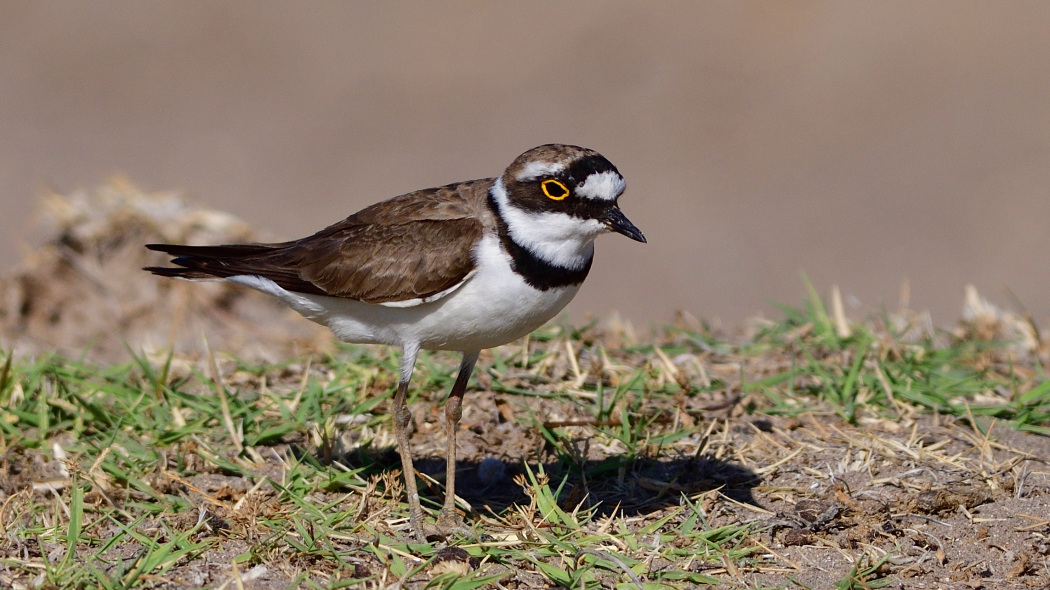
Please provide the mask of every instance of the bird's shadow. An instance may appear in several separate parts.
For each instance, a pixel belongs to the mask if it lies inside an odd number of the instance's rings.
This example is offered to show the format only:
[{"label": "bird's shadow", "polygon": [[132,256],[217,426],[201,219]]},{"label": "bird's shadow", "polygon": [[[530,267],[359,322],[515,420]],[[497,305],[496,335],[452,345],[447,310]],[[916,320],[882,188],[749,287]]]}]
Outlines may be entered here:
[{"label": "bird's shadow", "polygon": [[[705,456],[656,458],[645,457],[611,456],[600,460],[575,461],[556,459],[542,463],[495,459],[457,461],[455,492],[479,513],[503,514],[509,507],[529,505],[530,497],[524,486],[527,469],[536,474],[542,468],[552,490],[560,490],[558,501],[570,510],[581,504],[594,509],[595,516],[618,515],[631,516],[651,514],[680,503],[682,495],[692,496],[714,490],[737,502],[760,507],[751,490],[760,482],[760,477],[752,471],[736,464]],[[399,469],[402,465],[394,448],[372,449],[366,447],[350,452],[338,459],[344,466],[370,473]],[[442,483],[445,476],[445,460],[441,457],[431,456],[414,459],[416,470]],[[420,495],[433,506],[440,507],[444,491],[442,487],[422,485]]]}]

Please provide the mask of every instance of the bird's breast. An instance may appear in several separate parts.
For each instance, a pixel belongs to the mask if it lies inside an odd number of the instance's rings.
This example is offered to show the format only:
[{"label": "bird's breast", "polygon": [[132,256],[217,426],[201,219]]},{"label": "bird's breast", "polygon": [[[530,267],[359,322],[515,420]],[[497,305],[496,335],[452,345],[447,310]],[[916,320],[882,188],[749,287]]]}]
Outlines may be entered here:
[{"label": "bird's breast", "polygon": [[497,234],[488,234],[475,247],[476,273],[460,289],[434,305],[434,309],[419,323],[420,340],[424,348],[459,350],[477,350],[502,345],[522,337],[539,327],[557,315],[571,300],[579,290],[579,284],[570,285],[542,290],[534,287],[512,268],[510,255],[502,248]]}]

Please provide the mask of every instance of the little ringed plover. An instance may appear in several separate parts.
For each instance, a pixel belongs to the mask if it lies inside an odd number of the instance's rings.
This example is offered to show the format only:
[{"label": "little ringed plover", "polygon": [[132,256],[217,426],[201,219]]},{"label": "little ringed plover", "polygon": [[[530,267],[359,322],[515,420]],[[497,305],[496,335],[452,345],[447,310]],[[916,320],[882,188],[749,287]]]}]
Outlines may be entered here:
[{"label": "little ringed plover", "polygon": [[146,248],[172,254],[174,267],[146,267],[156,275],[193,280],[224,280],[250,287],[279,298],[308,319],[326,326],[343,342],[397,345],[403,352],[399,383],[393,401],[394,426],[404,474],[413,531],[421,541],[426,537],[409,444],[410,414],[405,400],[419,349],[461,351],[459,374],[446,403],[447,461],[446,498],[436,526],[440,535],[463,524],[455,509],[456,432],[461,413],[462,397],[480,351],[519,339],[554,317],[574,297],[592,266],[594,238],[611,231],[645,243],[643,233],[623,215],[617,204],[626,182],[611,162],[592,149],[550,143],[518,155],[501,176],[411,192],[368,207],[308,237],[283,243],[204,246],[149,244]]}]

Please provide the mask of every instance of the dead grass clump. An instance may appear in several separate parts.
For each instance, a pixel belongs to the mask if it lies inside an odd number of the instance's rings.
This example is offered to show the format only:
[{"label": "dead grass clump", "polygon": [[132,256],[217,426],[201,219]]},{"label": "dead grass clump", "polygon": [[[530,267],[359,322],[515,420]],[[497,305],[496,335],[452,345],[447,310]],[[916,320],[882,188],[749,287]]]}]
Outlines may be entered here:
[{"label": "dead grass clump", "polygon": [[202,352],[202,331],[206,331],[215,349],[239,351],[241,358],[272,361],[321,347],[329,340],[324,330],[305,322],[276,302],[249,290],[218,283],[189,287],[181,282],[160,280],[139,269],[163,261],[161,256],[142,247],[151,241],[205,244],[250,241],[255,237],[247,225],[228,214],[192,206],[175,192],[144,193],[122,179],[94,190],[44,196],[41,217],[47,232],[44,244],[28,256],[15,271],[0,279],[0,345],[24,356],[54,352],[111,361],[129,359],[127,351],[161,351],[172,347],[180,354],[195,355]]}]

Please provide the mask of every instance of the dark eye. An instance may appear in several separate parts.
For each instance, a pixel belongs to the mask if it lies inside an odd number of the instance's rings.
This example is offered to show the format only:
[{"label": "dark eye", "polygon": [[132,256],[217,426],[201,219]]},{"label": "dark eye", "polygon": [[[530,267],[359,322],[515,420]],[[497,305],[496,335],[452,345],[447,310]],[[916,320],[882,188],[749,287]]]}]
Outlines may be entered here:
[{"label": "dark eye", "polygon": [[567,197],[571,193],[564,184],[557,180],[550,179],[542,182],[541,185],[541,189],[547,197],[553,200],[561,200]]}]

